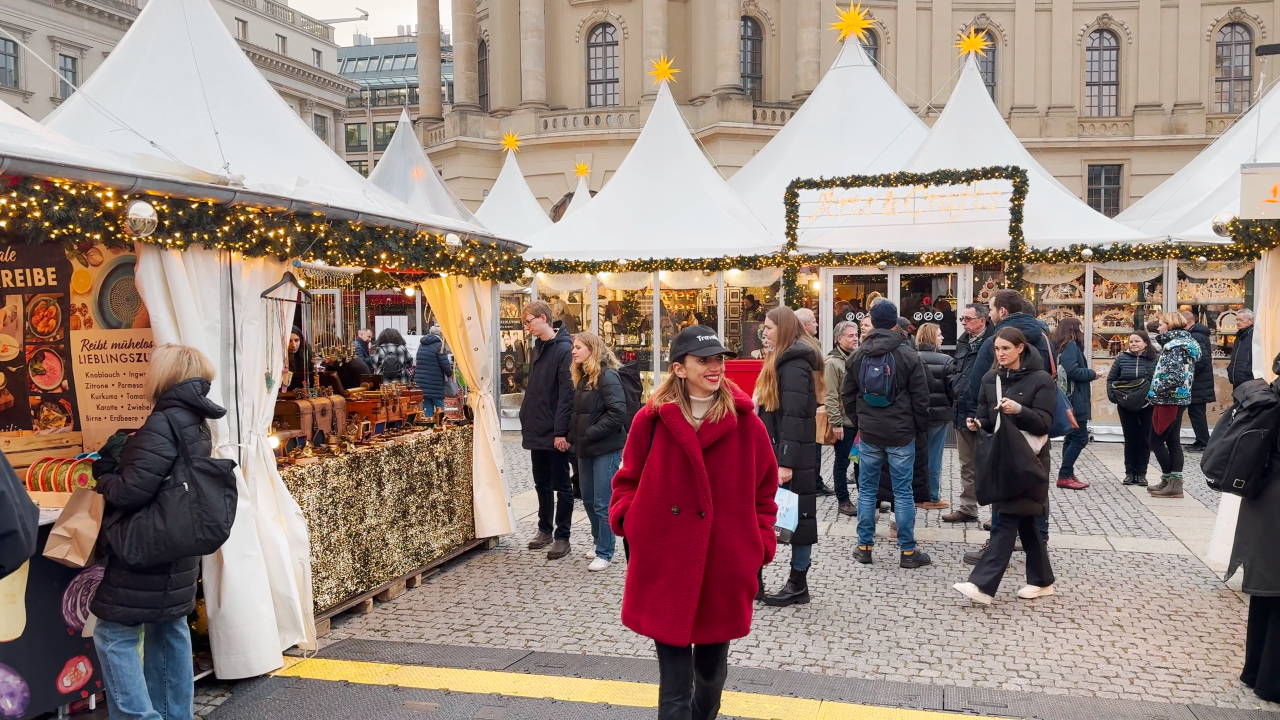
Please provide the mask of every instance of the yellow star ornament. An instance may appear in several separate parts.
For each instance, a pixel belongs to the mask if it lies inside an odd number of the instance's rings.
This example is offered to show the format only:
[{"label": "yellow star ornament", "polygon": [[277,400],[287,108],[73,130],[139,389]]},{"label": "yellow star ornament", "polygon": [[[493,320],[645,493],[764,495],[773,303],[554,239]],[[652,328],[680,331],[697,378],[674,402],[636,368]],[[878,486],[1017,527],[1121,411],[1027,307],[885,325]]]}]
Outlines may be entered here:
[{"label": "yellow star ornament", "polygon": [[648,74],[654,78],[654,84],[656,85],[664,81],[675,82],[675,74],[681,71],[672,67],[674,59],[669,59],[665,56],[661,56],[659,60],[650,60],[653,68]]},{"label": "yellow star ornament", "polygon": [[515,152],[519,152],[519,147],[520,143],[519,136],[515,133],[508,132],[504,134],[501,143],[503,149]]},{"label": "yellow star ornament", "polygon": [[577,177],[585,177],[589,175],[590,171],[588,164],[580,162],[576,164],[575,173]]},{"label": "yellow star ornament", "polygon": [[962,36],[957,44],[953,47],[960,49],[959,58],[969,53],[975,52],[984,57],[986,56],[985,50],[990,46],[990,42],[987,38],[985,32],[979,35],[976,28],[971,27],[968,36]]},{"label": "yellow star ornament", "polygon": [[867,42],[866,30],[872,27],[873,22],[867,19],[868,12],[862,9],[860,4],[856,5],[851,4],[848,10],[843,10],[837,4],[836,8],[840,21],[831,24],[830,29],[840,30],[838,41],[844,41],[849,35],[855,35],[863,44]]}]

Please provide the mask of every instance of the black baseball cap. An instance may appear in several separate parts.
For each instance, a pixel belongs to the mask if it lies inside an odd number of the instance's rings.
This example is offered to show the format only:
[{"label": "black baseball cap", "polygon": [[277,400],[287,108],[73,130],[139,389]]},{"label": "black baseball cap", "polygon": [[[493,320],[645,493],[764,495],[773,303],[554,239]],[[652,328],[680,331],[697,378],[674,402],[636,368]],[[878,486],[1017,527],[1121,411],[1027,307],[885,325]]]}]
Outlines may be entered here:
[{"label": "black baseball cap", "polygon": [[687,354],[703,358],[721,355],[731,358],[735,358],[737,354],[724,347],[714,330],[705,326],[692,326],[683,330],[674,337],[671,343],[669,351],[670,360],[674,362],[681,362]]}]

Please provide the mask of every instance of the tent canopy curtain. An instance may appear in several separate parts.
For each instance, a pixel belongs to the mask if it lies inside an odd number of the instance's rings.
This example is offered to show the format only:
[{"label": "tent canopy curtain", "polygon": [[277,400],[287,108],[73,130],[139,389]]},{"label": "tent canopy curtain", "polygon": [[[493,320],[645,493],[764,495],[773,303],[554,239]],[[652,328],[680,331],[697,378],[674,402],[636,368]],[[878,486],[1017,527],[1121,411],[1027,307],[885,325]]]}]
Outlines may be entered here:
[{"label": "tent canopy curtain", "polygon": [[717,283],[717,276],[714,272],[709,275],[700,270],[692,271],[660,271],[660,281],[663,288],[674,290],[688,290],[715,287]]},{"label": "tent canopy curtain", "polygon": [[540,295],[546,292],[565,293],[575,291],[585,291],[590,287],[591,279],[591,274],[560,274],[538,273],[537,278]]},{"label": "tent canopy curtain", "polygon": [[643,272],[621,272],[619,273],[600,273],[598,276],[600,284],[610,289],[620,291],[640,291],[649,289],[653,281],[653,273]]},{"label": "tent canopy curtain", "polygon": [[755,270],[730,270],[725,272],[725,283],[727,287],[768,287],[779,281],[782,276],[782,268],[763,268]]},{"label": "tent canopy curtain", "polygon": [[1096,272],[1106,280],[1116,283],[1130,283],[1150,281],[1163,276],[1165,266],[1163,261],[1152,262],[1146,261],[1130,261],[1128,262],[1098,263],[1093,266]]},{"label": "tent canopy curtain", "polygon": [[1244,277],[1255,266],[1253,261],[1244,261],[1208,262],[1201,264],[1180,261],[1177,268],[1189,278],[1205,280],[1219,278],[1234,280],[1238,280]]}]

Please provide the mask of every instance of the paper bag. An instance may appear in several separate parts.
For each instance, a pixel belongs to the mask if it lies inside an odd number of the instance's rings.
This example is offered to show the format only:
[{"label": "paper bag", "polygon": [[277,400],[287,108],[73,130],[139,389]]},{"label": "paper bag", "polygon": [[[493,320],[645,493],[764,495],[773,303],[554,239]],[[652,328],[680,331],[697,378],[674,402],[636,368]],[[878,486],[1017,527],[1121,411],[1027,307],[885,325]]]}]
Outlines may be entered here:
[{"label": "paper bag", "polygon": [[798,525],[798,495],[785,488],[779,488],[775,496],[775,500],[778,510],[774,527],[794,533]]},{"label": "paper bag", "polygon": [[90,489],[78,489],[72,495],[66,506],[51,530],[43,555],[49,559],[69,567],[80,568],[90,565],[102,522],[105,504],[102,496]]}]

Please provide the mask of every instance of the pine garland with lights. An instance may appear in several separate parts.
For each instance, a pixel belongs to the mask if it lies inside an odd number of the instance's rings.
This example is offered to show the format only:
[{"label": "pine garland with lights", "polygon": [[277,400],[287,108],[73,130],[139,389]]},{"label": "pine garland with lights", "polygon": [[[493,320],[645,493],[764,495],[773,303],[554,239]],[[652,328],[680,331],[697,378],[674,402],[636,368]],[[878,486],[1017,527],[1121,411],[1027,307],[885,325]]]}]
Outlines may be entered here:
[{"label": "pine garland with lights", "polygon": [[753,270],[785,266],[784,256],[776,254],[758,255],[727,256],[707,258],[666,258],[637,260],[597,261],[562,260],[552,259],[526,260],[524,264],[531,271],[552,274],[576,274],[673,271],[692,271],[701,270],[709,272],[736,270]]}]

